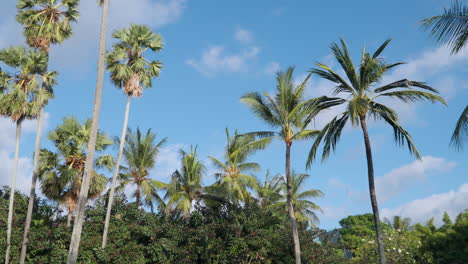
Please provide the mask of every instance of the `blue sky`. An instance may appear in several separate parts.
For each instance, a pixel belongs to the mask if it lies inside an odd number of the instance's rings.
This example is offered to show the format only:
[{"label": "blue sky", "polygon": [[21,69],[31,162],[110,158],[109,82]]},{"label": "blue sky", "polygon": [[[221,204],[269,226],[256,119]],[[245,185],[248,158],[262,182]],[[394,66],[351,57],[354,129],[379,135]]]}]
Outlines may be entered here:
[{"label": "blue sky", "polygon": [[[207,159],[208,155],[220,157],[225,141],[224,127],[245,132],[268,129],[238,99],[249,91],[273,92],[275,85],[274,73],[289,66],[296,66],[295,75],[299,82],[305,77],[308,70],[317,60],[336,67],[329,54],[329,43],[345,38],[354,57],[360,56],[362,46],[374,51],[387,37],[394,39],[383,54],[388,61],[404,61],[408,63],[387,76],[387,81],[405,78],[426,82],[438,89],[449,103],[448,107],[423,103],[411,107],[394,101],[386,102],[399,112],[402,123],[412,135],[423,157],[423,161],[417,161],[403,148],[397,147],[393,142],[392,129],[381,123],[371,123],[370,133],[373,144],[377,187],[382,215],[388,217],[398,213],[418,221],[425,221],[432,217],[440,218],[445,209],[453,216],[468,207],[467,153],[454,151],[447,145],[456,120],[465,105],[468,92],[467,73],[468,51],[452,56],[447,48],[439,46],[422,31],[417,22],[422,19],[441,12],[451,2],[446,0],[390,1],[308,1],[242,1],[138,0],[130,5],[124,0],[111,0],[109,27],[113,31],[132,23],[142,23],[161,33],[165,41],[165,47],[157,58],[164,63],[164,69],[152,88],[144,91],[143,97],[132,100],[129,127],[155,130],[159,137],[168,137],[169,142],[161,152],[157,167],[153,173],[155,179],[167,180],[170,173],[179,166],[177,150],[198,143],[201,157],[206,163],[209,173],[213,174],[213,168]],[[95,85],[100,11],[92,0],[80,3],[81,18],[74,27],[75,36],[60,46],[51,48],[51,68],[60,72],[59,84],[56,88],[56,99],[47,106],[47,131],[54,128],[64,116],[73,115],[83,120],[91,116]],[[323,163],[318,162],[307,172],[311,175],[305,187],[324,190],[326,197],[314,201],[324,209],[324,214],[320,215],[322,229],[338,226],[338,220],[348,215],[371,212],[368,196],[366,166],[362,136],[360,130],[350,127],[345,130],[336,153]],[[116,89],[106,78],[100,126],[103,131],[113,136],[120,135],[125,99],[121,91]],[[9,0],[0,11],[0,48],[23,43],[20,26],[15,22],[15,1]],[[13,149],[14,128],[10,121],[0,118],[0,130],[3,136],[0,140],[0,185],[9,184]],[[24,191],[30,186],[31,156],[35,134],[35,121],[24,124],[18,188]],[[256,175],[262,178],[268,168],[272,173],[281,173],[284,169],[284,146],[278,141],[258,154],[251,159],[260,163],[264,171]],[[298,172],[305,172],[305,161],[311,142],[300,142],[293,145],[292,160],[293,168]],[[310,97],[327,94],[332,85],[313,76],[305,93]],[[336,112],[331,111],[318,117],[315,123],[318,129]],[[205,184],[213,182],[213,175],[206,175]],[[51,147],[45,139],[42,147]]]}]

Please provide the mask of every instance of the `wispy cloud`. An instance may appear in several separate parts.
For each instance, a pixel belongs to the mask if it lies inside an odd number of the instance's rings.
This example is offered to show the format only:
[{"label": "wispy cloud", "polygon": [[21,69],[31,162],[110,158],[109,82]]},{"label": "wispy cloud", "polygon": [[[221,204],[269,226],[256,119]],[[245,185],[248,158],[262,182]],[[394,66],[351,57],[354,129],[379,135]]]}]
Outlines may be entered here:
[{"label": "wispy cloud", "polygon": [[250,62],[256,58],[260,50],[258,47],[252,46],[242,50],[236,53],[226,53],[224,46],[212,46],[205,50],[202,54],[200,59],[190,59],[185,62],[199,72],[207,76],[211,77],[221,72],[247,72]]},{"label": "wispy cloud", "polygon": [[455,163],[442,158],[430,156],[423,156],[421,160],[417,160],[411,163],[391,171],[382,176],[376,178],[376,191],[377,191],[379,200],[384,201],[389,200],[408,188],[412,184],[424,182],[430,174],[447,172],[453,169],[456,165]]},{"label": "wispy cloud", "polygon": [[250,44],[254,41],[254,37],[252,32],[239,26],[237,27],[236,28],[234,34],[234,39],[241,43],[242,44],[246,45]]},{"label": "wispy cloud", "polygon": [[273,61],[273,62],[268,63],[265,67],[263,71],[265,74],[272,75],[279,71],[280,69],[280,64],[277,62]]}]

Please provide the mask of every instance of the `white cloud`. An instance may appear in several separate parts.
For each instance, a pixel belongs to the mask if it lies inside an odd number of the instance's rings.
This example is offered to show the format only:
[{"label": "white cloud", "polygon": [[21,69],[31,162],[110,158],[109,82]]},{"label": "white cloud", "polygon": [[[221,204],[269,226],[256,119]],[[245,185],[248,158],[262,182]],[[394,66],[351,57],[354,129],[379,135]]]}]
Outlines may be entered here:
[{"label": "white cloud", "polygon": [[423,156],[421,160],[417,160],[411,163],[396,169],[395,169],[384,175],[376,178],[376,190],[378,194],[378,200],[385,201],[390,199],[407,188],[411,184],[423,182],[425,181],[429,174],[446,172],[455,167],[455,163],[441,158],[429,156]]},{"label": "white cloud", "polygon": [[253,42],[254,38],[252,32],[248,30],[244,29],[240,27],[237,27],[234,33],[234,39],[241,43],[245,45],[250,44]]},{"label": "white cloud", "polygon": [[416,222],[424,223],[434,216],[436,225],[442,225],[442,220],[443,212],[446,211],[453,220],[456,216],[456,215],[464,210],[468,207],[466,202],[468,199],[468,183],[465,183],[460,186],[458,190],[451,190],[445,193],[434,194],[425,198],[414,200],[399,207],[393,209],[387,208],[383,209],[381,214],[382,218],[386,217],[387,218],[397,215],[411,218],[413,223],[418,223]]},{"label": "white cloud", "polygon": [[189,59],[186,63],[194,68],[194,69],[207,76],[213,76],[220,72],[244,72],[248,70],[249,63],[256,58],[260,50],[258,47],[253,46],[236,53],[226,54],[224,46],[213,46],[204,51],[200,59]]},{"label": "white cloud", "polygon": [[265,67],[263,71],[265,74],[272,75],[276,73],[280,70],[280,64],[277,62],[273,62],[275,61],[268,63]]}]

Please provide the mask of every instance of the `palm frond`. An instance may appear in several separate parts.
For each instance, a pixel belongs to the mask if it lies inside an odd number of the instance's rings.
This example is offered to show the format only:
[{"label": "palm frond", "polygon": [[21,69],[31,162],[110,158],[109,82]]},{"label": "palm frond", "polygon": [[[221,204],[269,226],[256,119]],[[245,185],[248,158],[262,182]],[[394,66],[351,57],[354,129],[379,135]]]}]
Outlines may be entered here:
[{"label": "palm frond", "polygon": [[466,45],[468,38],[468,7],[460,1],[456,0],[453,3],[451,7],[445,9],[443,14],[425,19],[421,21],[422,25],[425,30],[430,32],[431,36],[440,42],[445,43],[452,48],[452,55],[458,52]]},{"label": "palm frond", "polygon": [[468,105],[467,105],[460,116],[456,124],[451,140],[451,145],[455,147],[458,150],[462,149],[462,140],[468,136]]}]

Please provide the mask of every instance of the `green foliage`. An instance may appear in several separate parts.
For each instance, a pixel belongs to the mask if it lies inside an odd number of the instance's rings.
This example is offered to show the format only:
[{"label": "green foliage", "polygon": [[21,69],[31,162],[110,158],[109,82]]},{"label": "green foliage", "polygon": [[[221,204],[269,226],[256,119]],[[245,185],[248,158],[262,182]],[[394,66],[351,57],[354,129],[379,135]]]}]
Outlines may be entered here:
[{"label": "green foliage", "polygon": [[421,238],[422,244],[425,250],[432,253],[436,263],[443,264],[460,264],[468,262],[468,210],[458,215],[454,224],[446,212],[444,215],[443,220],[444,224],[438,228],[434,225],[433,219],[424,225],[418,224],[415,227],[415,233]]},{"label": "green foliage", "polygon": [[[104,202],[97,202],[94,207],[87,208],[78,263],[116,263],[120,264],[133,263],[216,263],[221,264],[236,263],[279,263],[288,264],[294,260],[292,244],[287,218],[274,215],[270,209],[260,207],[253,203],[247,203],[242,207],[224,204],[213,207],[196,206],[189,218],[185,219],[173,214],[152,214],[140,209],[133,203],[129,204],[123,196],[117,196],[112,211],[114,218],[109,231],[109,243],[104,251],[99,248],[106,208]],[[35,207],[31,236],[27,258],[27,263],[65,263],[67,255],[71,229],[67,228],[55,205],[47,203],[40,199]],[[325,264],[345,263],[342,253],[332,245],[318,243],[314,242],[322,232],[318,230],[305,230],[303,226],[299,226],[303,245],[304,263]],[[17,262],[21,240],[24,211],[27,205],[27,197],[18,193],[18,199],[15,205],[16,218],[14,222],[12,262]],[[6,208],[8,201],[7,191],[3,190],[0,193],[0,209]],[[5,232],[5,210],[0,210],[0,233]],[[0,256],[4,253],[4,243],[0,243]],[[0,242],[5,237],[0,234]]]},{"label": "green foliage", "polygon": [[357,215],[349,216],[339,221],[340,226],[341,224],[340,235],[340,241],[347,249],[352,251],[356,249],[362,245],[364,237],[375,237],[375,226],[372,214],[368,213],[369,214]]},{"label": "green foliage", "polygon": [[[384,238],[385,252],[388,264],[408,264],[412,263],[427,264],[435,263],[430,253],[423,250],[420,238],[414,232],[403,232],[393,229],[386,229],[384,232]],[[353,252],[356,257],[352,259],[352,263],[360,263],[364,264],[371,263],[378,263],[378,255],[375,237],[374,235],[369,237],[362,237],[360,245]]]}]

